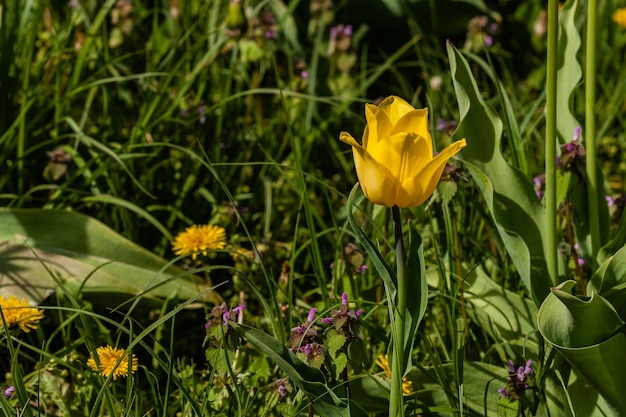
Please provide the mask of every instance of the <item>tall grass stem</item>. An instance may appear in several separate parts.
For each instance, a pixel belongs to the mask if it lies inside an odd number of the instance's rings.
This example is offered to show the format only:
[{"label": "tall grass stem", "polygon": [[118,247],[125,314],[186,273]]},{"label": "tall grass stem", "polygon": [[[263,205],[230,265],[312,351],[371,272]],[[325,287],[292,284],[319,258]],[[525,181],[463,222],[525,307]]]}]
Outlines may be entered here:
[{"label": "tall grass stem", "polygon": [[585,80],[585,128],[584,132],[586,157],[587,191],[588,215],[589,215],[592,250],[593,258],[597,254],[600,247],[600,227],[598,199],[598,184],[596,154],[596,120],[595,116],[596,88],[596,24],[597,4],[597,0],[589,0],[587,7],[587,14]]},{"label": "tall grass stem", "polygon": [[547,50],[547,79],[546,118],[545,161],[545,187],[546,219],[546,235],[545,240],[547,266],[552,285],[556,284],[558,275],[557,252],[557,236],[556,217],[557,213],[556,186],[556,146],[557,138],[556,133],[557,65],[558,41],[558,0],[548,0],[548,9]]}]

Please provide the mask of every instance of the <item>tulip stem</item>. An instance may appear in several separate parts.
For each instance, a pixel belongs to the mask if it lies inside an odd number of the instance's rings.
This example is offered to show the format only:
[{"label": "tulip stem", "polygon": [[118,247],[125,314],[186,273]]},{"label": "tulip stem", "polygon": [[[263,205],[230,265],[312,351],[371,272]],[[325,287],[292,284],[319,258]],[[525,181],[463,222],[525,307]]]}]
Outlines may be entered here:
[{"label": "tulip stem", "polygon": [[394,316],[392,336],[392,364],[391,387],[389,416],[394,417],[404,417],[404,401],[402,389],[402,382],[404,371],[404,350],[405,328],[405,318],[407,307],[407,299],[406,289],[407,285],[404,272],[405,268],[405,251],[402,232],[402,226],[399,206],[392,206],[392,214],[394,230],[394,235],[396,242],[397,291],[396,306],[394,310]]}]

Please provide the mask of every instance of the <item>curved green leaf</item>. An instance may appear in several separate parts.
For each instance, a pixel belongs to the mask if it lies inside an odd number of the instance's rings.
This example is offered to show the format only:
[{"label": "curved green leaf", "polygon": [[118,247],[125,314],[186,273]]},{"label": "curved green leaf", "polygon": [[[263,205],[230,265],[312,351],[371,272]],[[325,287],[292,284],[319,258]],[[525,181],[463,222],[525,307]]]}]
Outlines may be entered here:
[{"label": "curved green leaf", "polygon": [[559,12],[559,26],[560,26],[558,43],[557,98],[557,106],[559,110],[557,121],[557,130],[563,143],[573,140],[575,128],[581,126],[571,111],[571,97],[574,91],[580,88],[580,83],[582,76],[582,68],[578,60],[577,55],[581,45],[581,37],[575,23],[576,12],[578,8],[578,0],[574,1],[567,1]]},{"label": "curved green leaf", "polygon": [[547,294],[552,282],[556,282],[556,277],[551,277],[547,268],[544,246],[545,212],[528,177],[524,173],[508,164],[501,153],[500,144],[502,132],[502,123],[494,111],[482,98],[467,62],[455,47],[448,43],[448,52],[455,90],[460,112],[460,122],[452,140],[457,140],[463,137],[467,139],[468,146],[461,151],[460,156],[480,189],[498,229],[499,234],[521,277],[528,289],[534,302],[539,306]]},{"label": "curved green leaf", "polygon": [[612,410],[612,416],[626,416],[626,398],[623,394],[623,390],[626,385],[626,355],[626,336],[623,332],[624,323],[610,303],[601,296],[595,293],[588,299],[581,299],[569,293],[576,283],[572,281],[566,281],[553,290],[543,303],[538,314],[538,326],[541,333],[547,341],[555,347],[568,362],[590,382],[590,391],[587,399],[583,401],[585,408],[603,407],[601,399],[592,395],[591,387],[600,394]]},{"label": "curved green leaf", "polygon": [[562,348],[579,348],[594,345],[605,341],[617,332],[624,324],[612,305],[601,296],[594,293],[587,301],[571,294],[572,288],[576,285],[575,281],[569,280],[552,289],[552,293],[548,296],[540,308],[538,315],[538,327],[543,336],[553,345]]},{"label": "curved green leaf", "polygon": [[[144,299],[164,299],[175,294],[184,299],[192,298],[207,289],[205,285],[194,280],[192,276],[177,267],[171,266],[163,259],[126,239],[95,219],[75,212],[37,209],[2,209],[0,213],[0,289],[3,294],[13,294],[39,303],[57,288],[51,272],[72,292],[76,294],[80,292],[87,297],[97,297],[98,301],[107,300],[116,302],[141,294]],[[213,292],[210,296],[216,302],[220,297]]]}]

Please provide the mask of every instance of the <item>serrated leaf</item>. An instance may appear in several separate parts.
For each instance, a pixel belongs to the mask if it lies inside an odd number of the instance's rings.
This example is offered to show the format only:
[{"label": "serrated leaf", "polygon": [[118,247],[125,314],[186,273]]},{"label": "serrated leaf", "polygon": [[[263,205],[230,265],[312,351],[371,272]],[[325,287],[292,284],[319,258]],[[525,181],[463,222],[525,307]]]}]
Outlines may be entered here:
[{"label": "serrated leaf", "polygon": [[335,378],[339,380],[341,378],[341,374],[346,368],[348,360],[346,355],[345,353],[341,353],[335,357],[333,361],[335,368]]},{"label": "serrated leaf", "polygon": [[330,329],[326,334],[326,341],[325,346],[332,358],[335,358],[337,351],[341,349],[345,344],[347,340],[345,336],[334,329]]},{"label": "serrated leaf", "polygon": [[449,203],[455,195],[458,189],[458,184],[454,181],[441,181],[438,186],[438,192],[442,200],[442,204],[448,205]]},{"label": "serrated leaf", "polygon": [[233,362],[234,356],[234,351],[227,349],[213,347],[209,347],[205,353],[206,358],[209,363],[218,373],[222,375],[226,375],[231,367]]}]

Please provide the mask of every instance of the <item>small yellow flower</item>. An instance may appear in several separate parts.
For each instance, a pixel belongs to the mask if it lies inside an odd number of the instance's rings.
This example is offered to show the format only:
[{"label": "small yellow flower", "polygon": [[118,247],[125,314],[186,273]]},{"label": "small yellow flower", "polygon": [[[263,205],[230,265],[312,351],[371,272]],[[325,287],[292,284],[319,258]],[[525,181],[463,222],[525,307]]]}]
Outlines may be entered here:
[{"label": "small yellow flower", "polygon": [[199,253],[206,255],[208,250],[217,249],[223,249],[226,244],[226,232],[224,228],[212,225],[192,225],[177,235],[172,243],[173,249],[176,255],[186,255],[191,254],[194,261]]},{"label": "small yellow flower", "polygon": [[366,104],[365,109],[367,124],[364,131],[361,145],[348,132],[341,132],[339,139],[352,146],[355,165],[361,188],[366,197],[374,203],[390,207],[396,205],[401,208],[415,207],[426,201],[433,194],[448,159],[466,146],[466,140],[462,139],[452,144],[434,157],[431,138],[428,128],[428,109],[416,109],[399,97],[389,96],[378,105]]},{"label": "small yellow flower", "polygon": [[[391,378],[391,370],[389,366],[388,359],[388,355],[379,355],[376,361],[376,365],[383,369],[384,372],[388,378]],[[413,391],[413,386],[412,382],[405,377],[402,381],[402,390],[405,395],[410,395]]]},{"label": "small yellow flower", "polygon": [[626,8],[619,8],[614,11],[614,12],[612,16],[613,21],[619,26],[623,28],[626,28]]},{"label": "small yellow flower", "polygon": [[[116,380],[120,376],[124,377],[128,376],[129,364],[129,355],[125,355],[125,350],[112,347],[108,345],[106,346],[98,347],[96,352],[99,362],[99,367],[97,364],[92,353],[90,357],[87,361],[87,366],[88,366],[95,371],[99,371],[102,376],[107,377],[112,376],[113,380]],[[131,373],[134,373],[138,367],[138,361],[134,354],[132,357],[132,362]],[[123,355],[123,359],[120,361]]]},{"label": "small yellow flower", "polygon": [[[29,332],[33,329],[36,329],[38,323],[44,316],[43,312],[36,308],[32,307],[26,299],[21,299],[12,295],[7,298],[0,296],[0,308],[7,326],[11,327],[15,325],[19,326],[22,331]],[[4,324],[0,318],[0,327]]]}]

